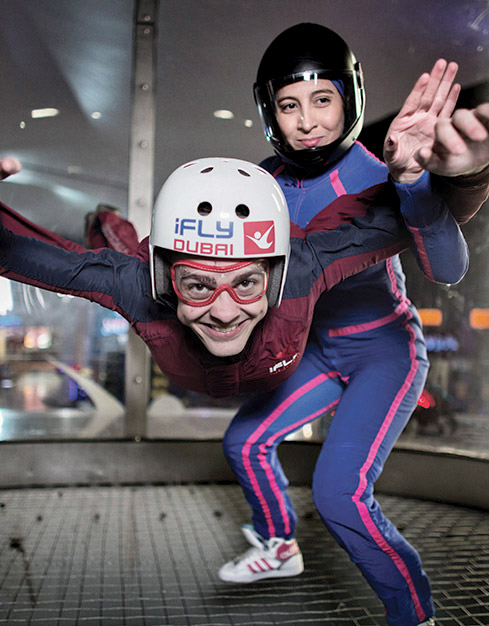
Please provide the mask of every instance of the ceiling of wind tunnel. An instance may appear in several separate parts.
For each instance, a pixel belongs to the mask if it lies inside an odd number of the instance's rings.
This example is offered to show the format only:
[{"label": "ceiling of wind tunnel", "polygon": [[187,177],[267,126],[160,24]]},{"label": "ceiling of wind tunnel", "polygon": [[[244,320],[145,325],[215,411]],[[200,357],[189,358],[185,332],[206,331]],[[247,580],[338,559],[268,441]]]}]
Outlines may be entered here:
[{"label": "ceiling of wind tunnel", "polygon": [[[460,62],[459,79],[464,88],[489,82],[489,6],[486,0],[413,0],[407,3],[400,0],[301,0],[160,0],[158,20],[155,190],[177,166],[194,158],[206,156],[230,156],[259,161],[271,152],[264,139],[252,95],[252,86],[259,61],[269,42],[285,28],[301,21],[319,22],[337,31],[347,40],[364,68],[367,90],[366,125],[372,124],[397,112],[417,77],[440,56]],[[74,240],[82,240],[84,214],[101,201],[127,210],[128,150],[131,98],[132,25],[134,8],[132,0],[62,0],[14,0],[0,0],[0,69],[2,77],[2,143],[0,157],[11,153],[23,160],[24,170],[12,184],[2,185],[1,200],[22,211],[28,217]],[[60,114],[51,118],[32,119],[31,110],[46,107],[58,108]],[[218,119],[212,114],[219,109],[231,110],[233,119]]]}]

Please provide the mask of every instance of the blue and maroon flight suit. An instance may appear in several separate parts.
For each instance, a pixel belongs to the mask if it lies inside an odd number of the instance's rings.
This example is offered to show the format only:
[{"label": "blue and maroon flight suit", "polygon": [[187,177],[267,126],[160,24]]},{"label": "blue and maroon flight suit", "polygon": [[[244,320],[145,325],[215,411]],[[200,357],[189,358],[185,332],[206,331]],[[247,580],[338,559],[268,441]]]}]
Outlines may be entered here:
[{"label": "blue and maroon flight suit", "polygon": [[[0,275],[47,289],[75,295],[92,300],[123,315],[147,345],[160,369],[175,383],[188,389],[218,397],[271,389],[278,386],[294,371],[305,349],[315,304],[321,293],[346,277],[406,248],[410,239],[399,213],[391,208],[398,203],[394,187],[381,184],[360,195],[338,199],[338,214],[331,218],[327,212],[319,212],[304,229],[291,224],[291,254],[281,307],[272,308],[257,326],[243,351],[231,359],[218,358],[209,352],[190,330],[176,319],[176,296],[159,303],[152,300],[148,256],[148,241],[143,239],[136,250],[134,232],[129,223],[110,212],[97,218],[103,222],[99,242],[127,250],[129,254],[105,247],[90,251],[30,222],[0,203]],[[466,244],[455,221],[448,219],[440,227],[453,244],[457,277],[462,276],[467,264]],[[426,241],[439,238],[438,232],[427,234]]]},{"label": "blue and maroon flight suit", "polygon": [[[419,315],[407,297],[400,258],[396,255],[345,280],[323,295],[317,303],[307,348],[299,366],[279,389],[252,397],[243,405],[228,428],[224,441],[224,450],[251,507],[254,529],[264,537],[293,537],[297,517],[286,491],[288,483],[277,457],[277,446],[288,435],[334,408],[334,415],[318,459],[313,478],[313,498],[319,514],[335,539],[346,550],[385,605],[389,624],[393,626],[415,626],[434,614],[430,585],[417,553],[383,514],[373,495],[374,485],[392,448],[414,409],[426,379],[428,363]],[[387,180],[388,168],[360,145],[356,143],[340,161],[320,176],[301,180],[293,176],[278,156],[266,159],[261,165],[275,176],[285,194],[292,222],[304,228],[319,211],[329,213],[332,220],[338,213],[338,201]],[[448,216],[441,211],[443,194],[430,189],[437,183],[426,172],[417,183],[409,185],[396,184],[404,218],[413,236],[418,265],[429,279],[444,283],[457,283],[461,276],[453,264],[453,245],[443,234],[442,226]],[[460,186],[460,181],[444,181],[446,192],[464,222],[468,220],[487,196],[488,171]],[[425,236],[438,230],[439,236],[427,243]]]}]

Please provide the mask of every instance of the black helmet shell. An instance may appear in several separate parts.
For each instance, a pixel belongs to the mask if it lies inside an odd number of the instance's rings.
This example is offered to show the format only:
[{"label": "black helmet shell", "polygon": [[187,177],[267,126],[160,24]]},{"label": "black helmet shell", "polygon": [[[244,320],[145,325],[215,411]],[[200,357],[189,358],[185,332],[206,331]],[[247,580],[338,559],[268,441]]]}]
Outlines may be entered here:
[{"label": "black helmet shell", "polygon": [[[281,33],[274,39],[265,52],[260,63],[254,88],[255,98],[266,137],[281,158],[294,166],[313,172],[327,167],[342,156],[354,143],[361,131],[363,124],[365,101],[362,70],[354,55],[344,40],[335,32],[321,25],[309,23],[302,23],[291,27]],[[285,142],[277,122],[275,111],[275,97],[278,90],[285,85],[302,80],[310,80],[311,75],[330,80],[341,80],[344,87],[345,126],[342,135],[334,142],[326,146],[301,150],[294,150]]]}]

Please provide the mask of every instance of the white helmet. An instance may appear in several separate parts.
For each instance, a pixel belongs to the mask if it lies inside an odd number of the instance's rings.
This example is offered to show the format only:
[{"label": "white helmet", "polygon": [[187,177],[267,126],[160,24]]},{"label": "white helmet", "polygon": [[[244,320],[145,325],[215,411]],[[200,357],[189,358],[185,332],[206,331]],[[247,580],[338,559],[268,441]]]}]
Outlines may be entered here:
[{"label": "white helmet", "polygon": [[270,174],[255,164],[238,159],[214,157],[199,159],[180,166],[167,179],[159,193],[154,206],[150,239],[150,266],[153,298],[157,300],[171,293],[170,264],[165,255],[166,251],[211,258],[235,259],[270,258],[270,272],[267,295],[270,306],[279,306],[283,292],[290,250],[290,224],[287,204],[281,188]]}]

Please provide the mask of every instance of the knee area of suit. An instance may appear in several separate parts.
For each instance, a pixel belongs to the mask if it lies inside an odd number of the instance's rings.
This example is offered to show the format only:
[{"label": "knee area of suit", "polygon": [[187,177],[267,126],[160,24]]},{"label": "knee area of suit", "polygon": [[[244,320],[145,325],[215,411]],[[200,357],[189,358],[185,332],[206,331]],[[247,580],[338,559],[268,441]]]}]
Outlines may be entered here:
[{"label": "knee area of suit", "polygon": [[240,457],[243,449],[244,442],[240,442],[233,440],[235,438],[225,436],[222,443],[222,446],[224,454],[227,459],[232,459]]},{"label": "knee area of suit", "polygon": [[313,485],[313,499],[316,508],[323,521],[327,526],[329,522],[336,524],[339,523],[345,523],[351,520],[352,514],[356,512],[356,507],[353,501],[353,494],[345,493],[330,493],[321,487],[321,485],[317,486]]},{"label": "knee area of suit", "polygon": [[[244,449],[248,448],[247,437],[242,435],[243,434],[238,431],[231,430],[225,433],[222,444],[224,454],[226,458],[231,460],[235,459],[237,460],[242,459]],[[249,450],[247,449],[247,454],[254,455],[254,448],[258,454],[258,447],[255,443]]]},{"label": "knee area of suit", "polygon": [[[277,444],[269,445],[265,443],[266,439],[262,438],[250,444],[249,439],[249,434],[245,435],[238,431],[234,432],[232,429],[225,433],[222,444],[224,453],[227,458],[242,458],[243,452],[251,459],[257,459],[266,455],[273,454]],[[264,434],[268,437],[267,433]]]}]

